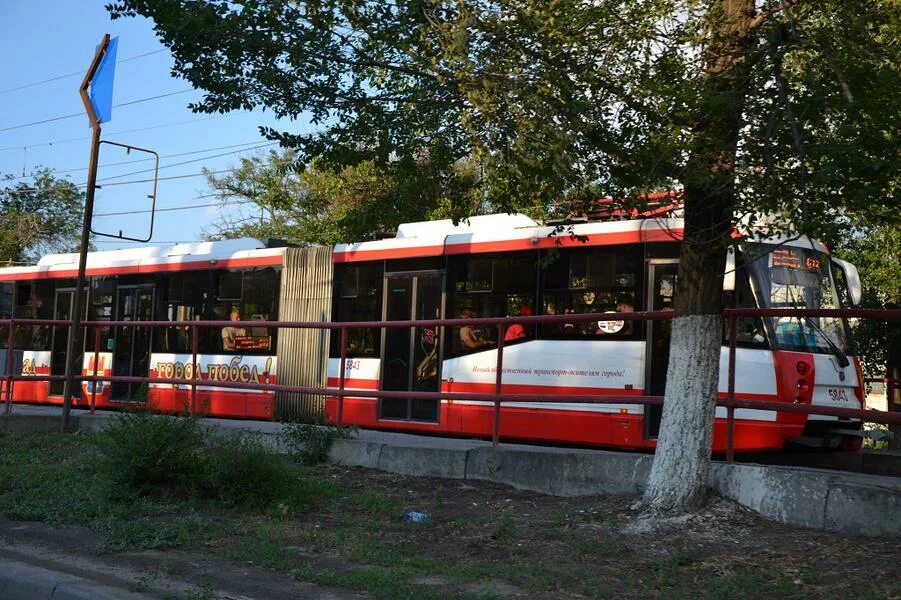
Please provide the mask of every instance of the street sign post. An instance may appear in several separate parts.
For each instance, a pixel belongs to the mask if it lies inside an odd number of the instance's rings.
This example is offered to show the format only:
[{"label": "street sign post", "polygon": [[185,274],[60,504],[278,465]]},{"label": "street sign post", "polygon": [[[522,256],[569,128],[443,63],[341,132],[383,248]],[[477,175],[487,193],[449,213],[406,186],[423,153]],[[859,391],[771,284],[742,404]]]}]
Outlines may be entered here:
[{"label": "street sign post", "polygon": [[[84,295],[86,263],[90,234],[97,175],[97,167],[101,133],[101,123],[110,120],[112,103],[112,87],[116,44],[113,45],[113,55],[109,56],[110,34],[105,34],[95,54],[79,90],[92,130],[92,143],[90,153],[80,249],[78,272],[74,294],[74,310],[68,336],[61,427],[62,431],[68,430],[69,426],[72,398],[75,392],[75,367],[82,354],[75,351],[84,311]],[[104,65],[103,85],[95,89],[92,84],[102,65]],[[81,368],[80,361],[77,366],[80,372]]]}]

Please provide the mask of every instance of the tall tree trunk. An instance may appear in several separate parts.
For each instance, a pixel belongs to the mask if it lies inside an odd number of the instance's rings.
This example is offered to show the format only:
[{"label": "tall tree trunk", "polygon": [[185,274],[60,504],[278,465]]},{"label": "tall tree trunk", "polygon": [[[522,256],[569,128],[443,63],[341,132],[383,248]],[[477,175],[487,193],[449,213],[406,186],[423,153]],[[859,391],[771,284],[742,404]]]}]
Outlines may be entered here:
[{"label": "tall tree trunk", "polygon": [[713,21],[705,52],[706,70],[701,92],[705,102],[693,126],[691,151],[684,180],[685,222],[678,272],[666,390],[660,433],[648,486],[642,500],[645,510],[654,513],[679,514],[699,508],[705,496],[719,376],[720,350],[722,342],[722,287],[726,250],[731,232],[735,201],[735,158],[747,81],[747,59],[744,52],[754,11],[754,0],[722,0],[719,4],[721,16]]}]

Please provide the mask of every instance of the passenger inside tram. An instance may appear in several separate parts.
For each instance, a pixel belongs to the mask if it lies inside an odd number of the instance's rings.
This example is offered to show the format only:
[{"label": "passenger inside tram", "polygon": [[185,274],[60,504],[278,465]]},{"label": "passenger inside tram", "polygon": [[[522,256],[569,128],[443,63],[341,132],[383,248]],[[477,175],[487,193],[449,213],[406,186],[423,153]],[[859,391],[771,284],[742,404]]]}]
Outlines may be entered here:
[{"label": "passenger inside tram", "polygon": [[[479,329],[472,325],[462,325],[459,330],[459,338],[465,348],[470,349],[476,349],[491,345],[491,341],[484,339],[484,333]],[[459,318],[466,319],[476,318],[475,312],[469,309],[460,310]]]},{"label": "passenger inside tram", "polygon": [[[236,339],[245,335],[244,329],[239,327],[228,326],[223,328],[221,333],[223,346],[223,350],[232,350],[236,349]],[[237,308],[233,308],[230,313],[230,321],[240,321],[240,312]]]},{"label": "passenger inside tram", "polygon": [[[519,323],[515,323],[508,328],[504,337],[504,341],[507,342],[527,337],[529,334],[527,327],[529,326]],[[533,312],[531,306],[525,305],[520,308],[519,313],[520,316],[532,316]]]},{"label": "passenger inside tram", "polygon": [[[634,312],[634,298],[629,294],[622,294],[617,299],[617,312]],[[632,335],[634,328],[634,321],[625,321],[621,333],[624,335]]]}]

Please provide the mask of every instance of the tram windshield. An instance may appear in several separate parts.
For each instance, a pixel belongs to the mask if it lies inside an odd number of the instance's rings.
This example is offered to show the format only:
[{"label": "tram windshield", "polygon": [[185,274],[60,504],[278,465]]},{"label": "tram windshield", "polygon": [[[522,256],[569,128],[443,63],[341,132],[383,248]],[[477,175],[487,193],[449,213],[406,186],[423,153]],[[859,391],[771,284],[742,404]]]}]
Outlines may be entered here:
[{"label": "tram windshield", "polygon": [[[831,273],[829,256],[816,250],[780,245],[754,244],[747,249],[747,268],[752,277],[756,294],[762,308],[787,308],[832,309],[842,308]],[[850,349],[845,319],[832,317],[769,317],[769,321],[777,346],[781,349],[841,355]]]}]

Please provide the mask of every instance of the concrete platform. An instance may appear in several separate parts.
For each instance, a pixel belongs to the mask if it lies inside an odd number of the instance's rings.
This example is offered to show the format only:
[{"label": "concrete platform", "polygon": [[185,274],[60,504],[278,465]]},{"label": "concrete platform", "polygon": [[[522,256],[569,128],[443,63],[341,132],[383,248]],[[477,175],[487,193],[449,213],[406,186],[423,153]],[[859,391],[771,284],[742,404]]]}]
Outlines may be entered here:
[{"label": "concrete platform", "polygon": [[[355,438],[335,441],[329,459],[341,464],[382,470],[401,474],[490,481],[552,495],[571,496],[610,493],[639,495],[646,485],[653,455],[647,454],[502,443],[497,448],[483,440],[445,438],[363,430]],[[713,462],[708,485],[718,493],[778,522],[856,536],[901,537],[901,478],[794,466]],[[39,431],[58,430],[59,409],[48,407],[27,407],[16,405],[13,418],[0,417],[0,430],[19,431],[26,430]],[[282,428],[278,423],[213,419],[206,419],[207,424],[220,430],[256,432],[276,436]],[[92,417],[85,411],[73,411],[73,428],[97,431],[116,413],[99,412]]]}]

